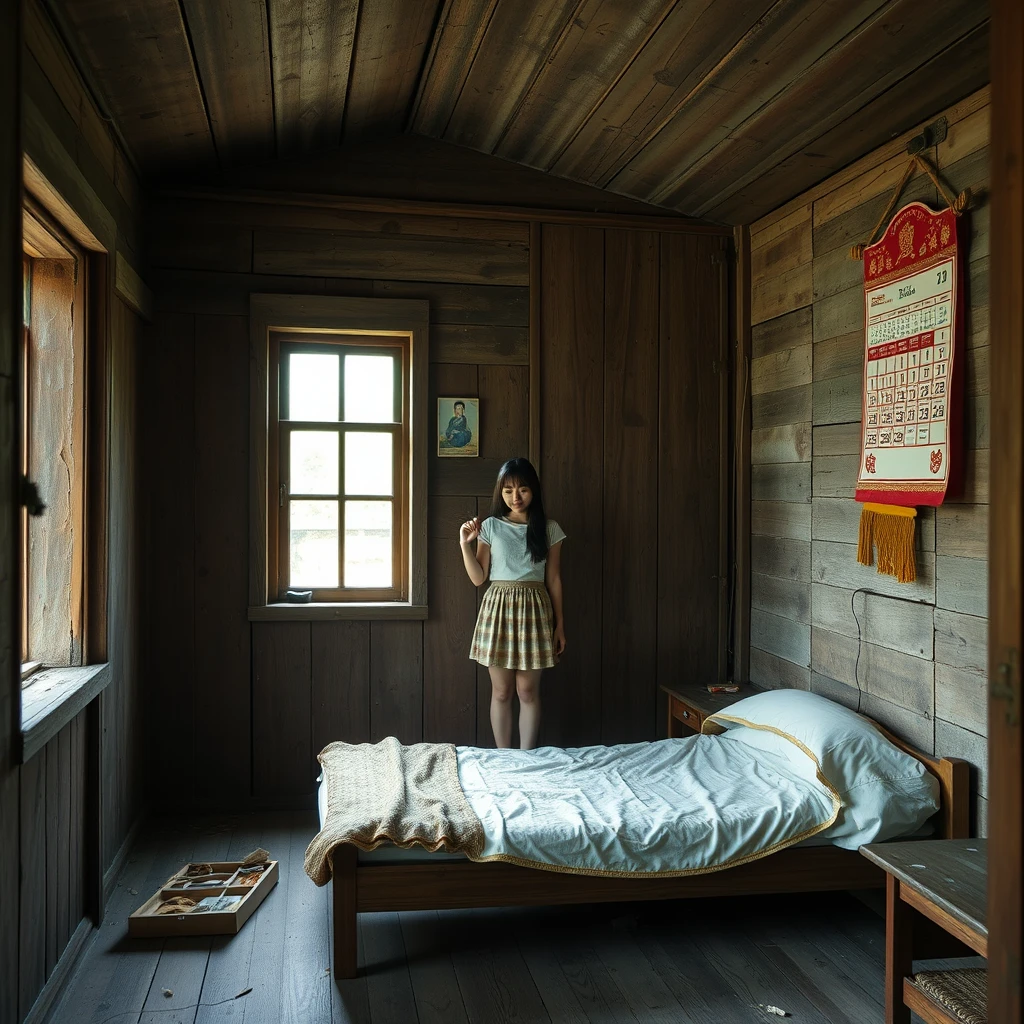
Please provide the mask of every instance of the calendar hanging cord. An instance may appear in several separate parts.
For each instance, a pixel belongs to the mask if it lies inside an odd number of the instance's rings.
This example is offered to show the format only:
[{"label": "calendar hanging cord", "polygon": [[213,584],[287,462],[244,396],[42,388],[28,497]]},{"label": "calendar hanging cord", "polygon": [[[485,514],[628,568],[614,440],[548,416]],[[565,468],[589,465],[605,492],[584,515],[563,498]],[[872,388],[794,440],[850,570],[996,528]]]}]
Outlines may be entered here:
[{"label": "calendar hanging cord", "polygon": [[972,193],[969,188],[962,190],[953,198],[945,187],[931,164],[919,154],[914,154],[910,158],[903,174],[884,211],[870,234],[867,243],[856,243],[851,247],[849,255],[852,260],[862,260],[866,246],[873,244],[882,226],[887,223],[914,169],[918,168],[929,176],[947,204],[957,217],[971,205]]}]

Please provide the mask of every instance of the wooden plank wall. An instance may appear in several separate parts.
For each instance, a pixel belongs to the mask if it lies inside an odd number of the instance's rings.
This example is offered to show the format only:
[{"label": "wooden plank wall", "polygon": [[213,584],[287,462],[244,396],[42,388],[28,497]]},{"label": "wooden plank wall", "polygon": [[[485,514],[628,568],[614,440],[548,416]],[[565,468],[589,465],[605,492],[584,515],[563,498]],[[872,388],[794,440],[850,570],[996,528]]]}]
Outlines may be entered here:
[{"label": "wooden plank wall", "polygon": [[[479,598],[466,577],[457,541],[458,523],[486,509],[500,462],[530,450],[530,223],[408,213],[374,214],[298,205],[174,198],[157,203],[150,218],[158,316],[141,364],[145,443],[153,473],[146,479],[150,678],[155,706],[152,754],[164,791],[218,803],[226,790],[270,803],[313,792],[317,753],[330,739],[435,741],[490,745],[488,677],[467,656]],[[677,650],[684,635],[710,650],[698,663],[715,666],[714,564],[717,548],[694,557],[689,537],[717,536],[717,432],[703,437],[697,462],[672,453],[688,448],[687,420],[696,420],[698,401],[667,404],[696,378],[711,383],[702,414],[714,421],[717,380],[703,342],[717,343],[718,307],[686,301],[696,265],[722,246],[720,239],[548,224],[541,226],[540,281],[542,471],[550,511],[567,529],[565,580],[570,653],[545,683],[543,741],[559,743],[650,738],[656,734],[657,600],[662,587],[665,680],[695,665]],[[253,291],[427,298],[431,312],[430,402],[440,395],[481,396],[481,453],[478,459],[429,461],[429,618],[422,622],[247,623],[247,538],[237,525],[246,521],[248,448],[248,300]],[[677,554],[658,567],[658,542]],[[710,481],[694,470],[714,466]],[[659,295],[680,296],[660,308]]]},{"label": "wooden plank wall", "polygon": [[[89,905],[88,844],[96,833],[103,837],[98,874],[110,868],[142,811],[145,786],[138,665],[139,603],[137,576],[135,441],[136,347],[140,320],[113,292],[114,249],[132,254],[139,213],[139,194],[134,175],[36,2],[24,7],[23,87],[24,151],[95,236],[103,238],[110,251],[110,277],[98,284],[104,309],[97,322],[105,337],[107,375],[96,396],[108,408],[110,455],[107,590],[110,684],[99,699],[103,782],[102,803],[87,791],[91,707],[81,712],[23,766],[0,762],[0,840],[4,847],[3,874],[15,881],[0,894],[0,949],[6,950],[0,991],[0,1022],[23,1020],[42,990],[83,922]],[[21,249],[21,217],[12,225],[0,219],[4,245]],[[90,479],[108,479],[102,467],[91,467]],[[13,398],[6,390],[0,399],[7,410]],[[98,828],[93,816],[102,805],[103,818]],[[5,11],[4,25],[13,25],[13,15]],[[5,188],[11,168],[3,168]]]},{"label": "wooden plank wall", "polygon": [[[979,200],[970,215],[966,380],[966,485],[964,494],[918,516],[918,582],[905,586],[855,562],[859,507],[854,498],[860,429],[863,316],[860,264],[848,258],[849,245],[866,239],[906,166],[905,138],[875,153],[752,226],[752,556],[751,679],[766,685],[808,688],[856,705],[859,679],[861,708],[926,750],[971,761],[979,832],[986,822],[986,691],[989,422],[988,335],[988,91],[984,90],[941,114],[949,120],[949,137],[927,153],[953,192],[970,186]],[[929,177],[919,173],[910,182],[904,196],[938,205],[939,198]]]},{"label": "wooden plank wall", "polygon": [[[17,441],[17,355],[20,338],[19,295],[21,291],[21,230],[20,105],[19,101],[21,8],[18,0],[0,0],[0,16],[8,29],[0,38],[0,311],[0,463],[0,474],[4,497],[0,509],[0,559],[7,566],[15,564],[18,556],[20,509],[14,499],[20,463]],[[16,728],[20,678],[20,610],[16,575],[8,571],[0,575],[0,1020],[5,1024],[19,1020],[19,987],[20,927],[19,910],[20,830],[20,782],[17,755]]]}]

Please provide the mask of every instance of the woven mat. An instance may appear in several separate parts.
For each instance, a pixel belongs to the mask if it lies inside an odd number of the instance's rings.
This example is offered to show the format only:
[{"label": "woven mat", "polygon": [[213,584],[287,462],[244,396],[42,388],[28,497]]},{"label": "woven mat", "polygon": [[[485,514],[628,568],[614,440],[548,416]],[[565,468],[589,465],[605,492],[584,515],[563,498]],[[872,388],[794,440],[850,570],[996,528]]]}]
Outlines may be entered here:
[{"label": "woven mat", "polygon": [[987,971],[983,968],[967,968],[958,970],[940,971],[926,971],[917,973],[913,979],[917,986],[937,1002],[963,1024],[988,1024],[987,1005]]}]

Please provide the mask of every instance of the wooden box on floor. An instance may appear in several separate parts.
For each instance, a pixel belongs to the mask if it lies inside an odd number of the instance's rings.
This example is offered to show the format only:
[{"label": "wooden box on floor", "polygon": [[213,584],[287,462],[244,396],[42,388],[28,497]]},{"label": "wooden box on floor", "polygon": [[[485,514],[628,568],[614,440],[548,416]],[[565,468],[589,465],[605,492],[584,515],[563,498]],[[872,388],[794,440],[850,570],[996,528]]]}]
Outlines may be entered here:
[{"label": "wooden box on floor", "polygon": [[[211,874],[220,874],[226,876],[221,882],[213,881],[207,886],[183,889],[181,883],[190,865],[186,864],[177,872],[141,907],[128,917],[129,935],[133,937],[151,937],[236,934],[275,886],[278,878],[278,861],[271,861],[254,885],[235,885],[240,862],[213,862]],[[230,909],[222,911],[172,913],[160,915],[155,912],[163,902],[176,896],[186,896],[198,902],[207,897],[240,897],[239,901]]]}]

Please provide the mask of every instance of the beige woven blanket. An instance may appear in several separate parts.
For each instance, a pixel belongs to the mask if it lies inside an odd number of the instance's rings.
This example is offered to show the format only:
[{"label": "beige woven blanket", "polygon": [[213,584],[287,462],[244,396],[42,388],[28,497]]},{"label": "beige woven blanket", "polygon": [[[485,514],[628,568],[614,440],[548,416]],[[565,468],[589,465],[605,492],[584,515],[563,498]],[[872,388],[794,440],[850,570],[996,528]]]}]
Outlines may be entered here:
[{"label": "beige woven blanket", "polygon": [[325,885],[332,876],[332,850],[341,843],[351,843],[368,852],[388,841],[402,847],[421,846],[433,852],[443,849],[478,858],[484,843],[483,827],[466,799],[459,782],[455,746],[448,744],[426,743],[404,746],[392,736],[374,744],[330,743],[319,755],[326,783],[327,803],[324,823],[305,853],[305,871],[317,885]]}]

